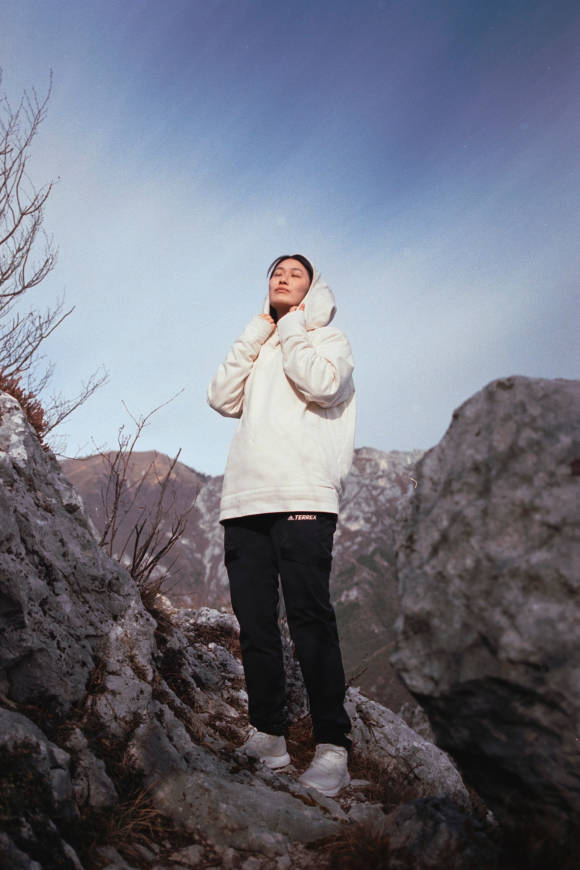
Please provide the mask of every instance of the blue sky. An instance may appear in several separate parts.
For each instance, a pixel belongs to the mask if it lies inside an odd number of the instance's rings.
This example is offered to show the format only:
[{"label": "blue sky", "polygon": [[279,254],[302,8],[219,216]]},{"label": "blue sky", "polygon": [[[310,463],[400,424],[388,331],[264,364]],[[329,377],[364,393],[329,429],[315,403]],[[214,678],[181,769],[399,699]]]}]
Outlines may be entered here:
[{"label": "blue sky", "polygon": [[390,449],[429,448],[443,436],[454,408],[496,376],[579,377],[580,7],[571,0],[380,0],[287,2],[256,0],[61,0],[3,0],[0,46],[4,90],[15,100],[25,87],[45,91],[52,69],[54,85],[48,116],[35,143],[30,175],[37,184],[58,178],[45,217],[59,250],[58,267],[29,301],[41,307],[63,292],[75,311],[45,348],[55,365],[54,387],[68,395],[101,363],[110,371],[110,382],[63,426],[69,456],[114,444],[118,426],[127,420],[122,404],[143,415],[183,387],[180,397],[154,417],[140,446],[173,454],[182,447],[182,460],[204,473],[221,473],[235,423],[222,419],[205,405],[205,386],[235,337],[260,307],[266,290],[265,267],[280,253],[302,251],[319,266],[339,301],[336,324],[348,334],[355,354],[359,413],[356,445]]}]

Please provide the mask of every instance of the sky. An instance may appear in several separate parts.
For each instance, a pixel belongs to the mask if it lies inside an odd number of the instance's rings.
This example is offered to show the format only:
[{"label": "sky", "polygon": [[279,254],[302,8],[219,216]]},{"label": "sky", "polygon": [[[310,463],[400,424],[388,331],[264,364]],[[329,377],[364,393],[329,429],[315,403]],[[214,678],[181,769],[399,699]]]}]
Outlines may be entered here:
[{"label": "sky", "polygon": [[186,0],[3,0],[0,33],[1,89],[15,104],[25,90],[46,94],[52,72],[53,84],[47,115],[33,146],[29,169],[35,186],[56,180],[45,212],[45,227],[59,251],[56,268],[26,302],[39,310],[63,295],[75,311],[45,344],[45,354],[54,363],[53,390],[72,396],[96,369],[107,368],[109,382],[61,426],[57,446],[68,457],[115,447],[119,427],[133,428],[124,406],[138,419],[178,394],[150,419],[138,447],[176,455],[199,472],[221,474],[236,422],[222,418],[206,406],[206,387],[232,342],[261,307],[267,290],[266,267],[279,254],[301,252],[315,262],[337,297],[336,325],[348,335],[354,352],[358,413],[356,445],[388,450],[428,449],[442,438],[455,408],[493,379],[511,375],[579,378],[580,248],[580,4],[572,0]]}]

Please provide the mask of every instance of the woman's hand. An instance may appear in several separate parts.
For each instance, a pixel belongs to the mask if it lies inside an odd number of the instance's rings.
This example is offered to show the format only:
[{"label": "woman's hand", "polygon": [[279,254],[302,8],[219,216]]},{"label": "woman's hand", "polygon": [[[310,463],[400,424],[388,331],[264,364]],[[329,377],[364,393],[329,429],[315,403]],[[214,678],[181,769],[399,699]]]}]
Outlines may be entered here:
[{"label": "woman's hand", "polygon": [[298,305],[300,306],[293,306],[289,308],[289,313],[293,312],[298,310],[303,311],[305,310],[305,305],[303,304]]},{"label": "woman's hand", "polygon": [[273,326],[275,326],[275,323],[271,315],[266,313],[261,313],[259,316],[264,320]]}]

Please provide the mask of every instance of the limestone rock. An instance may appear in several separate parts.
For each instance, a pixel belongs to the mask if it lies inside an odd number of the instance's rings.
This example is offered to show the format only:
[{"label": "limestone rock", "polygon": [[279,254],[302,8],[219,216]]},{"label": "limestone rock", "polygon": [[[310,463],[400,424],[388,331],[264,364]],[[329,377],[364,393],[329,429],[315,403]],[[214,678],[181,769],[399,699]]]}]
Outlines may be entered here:
[{"label": "limestone rock", "polygon": [[96,849],[96,856],[103,863],[103,870],[138,870],[134,866],[128,863],[117,850],[110,846],[103,846]]},{"label": "limestone rock", "polygon": [[402,679],[428,713],[438,744],[453,755],[463,773],[504,825],[513,831],[526,829],[551,842],[571,843],[580,815],[580,483],[580,382],[513,377],[493,382],[458,409],[442,442],[426,454],[417,467],[418,486],[406,504],[406,525],[400,541],[398,567],[402,614],[399,622],[397,648],[392,660]]},{"label": "limestone rock", "polygon": [[60,835],[57,825],[71,826],[77,823],[79,813],[74,799],[70,771],[70,756],[55,744],[28,718],[15,711],[0,708],[0,770],[1,776],[0,799],[3,825],[12,821],[11,830],[0,838],[0,866],[26,870],[37,870],[42,867],[30,856],[49,850],[56,862],[65,870],[83,870],[74,850]]},{"label": "limestone rock", "polygon": [[0,867],[10,868],[10,870],[42,870],[41,865],[17,847],[9,836],[0,830]]},{"label": "limestone rock", "polygon": [[499,843],[494,831],[486,824],[461,811],[456,805],[444,799],[424,798],[402,805],[388,815],[384,827],[384,832],[389,838],[389,870],[437,870],[441,868],[448,870],[497,870],[500,856]]},{"label": "limestone rock", "polygon": [[413,701],[403,704],[398,711],[398,714],[412,730],[416,731],[421,736],[430,743],[434,743],[435,739],[427,715],[421,706]]},{"label": "limestone rock", "polygon": [[0,691],[20,704],[45,704],[57,718],[64,716],[85,693],[89,676],[96,666],[99,642],[138,597],[137,590],[124,570],[105,556],[96,545],[80,507],[79,499],[62,475],[54,457],[42,449],[26,422],[18,403],[3,392],[0,396],[0,636]]},{"label": "limestone rock", "polygon": [[74,800],[69,768],[70,756],[63,750],[49,741],[45,734],[25,716],[13,711],[0,708],[0,766],[5,782],[3,790],[3,802],[8,805],[25,804],[30,798],[41,802],[45,811],[52,815],[72,822],[78,815]]},{"label": "limestone rock", "polygon": [[96,757],[89,747],[87,738],[79,728],[74,728],[66,742],[67,749],[75,758],[75,769],[72,778],[73,794],[78,807],[83,808],[87,805],[95,809],[101,809],[113,806],[118,803],[118,796],[114,785],[106,771],[106,767],[102,759]]},{"label": "limestone rock", "polygon": [[316,806],[310,806],[306,814],[304,802],[283,790],[273,790],[257,777],[248,778],[244,781],[234,777],[224,777],[222,772],[213,775],[197,771],[170,776],[154,789],[154,798],[157,808],[169,815],[185,830],[193,834],[202,834],[219,847],[230,847],[241,852],[267,856],[287,854],[290,842],[308,842],[326,837],[337,832],[340,823]]},{"label": "limestone rock", "polygon": [[453,800],[459,806],[470,807],[469,795],[455,766],[446,754],[408,727],[401,718],[386,708],[360,694],[357,690],[349,689],[347,693],[346,707],[352,722],[352,736],[354,749],[365,756],[371,764],[376,765],[394,793],[410,794],[415,798],[440,795]]}]

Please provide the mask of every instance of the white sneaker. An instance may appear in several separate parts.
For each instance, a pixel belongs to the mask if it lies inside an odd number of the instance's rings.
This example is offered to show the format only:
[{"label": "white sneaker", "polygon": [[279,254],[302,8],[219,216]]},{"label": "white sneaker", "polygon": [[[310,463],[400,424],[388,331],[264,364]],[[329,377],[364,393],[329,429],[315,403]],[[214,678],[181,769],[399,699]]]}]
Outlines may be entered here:
[{"label": "white sneaker", "polygon": [[240,747],[240,751],[263,762],[271,769],[277,769],[287,766],[291,761],[289,754],[287,753],[285,737],[261,732],[252,726],[250,730],[250,735],[244,744]]},{"label": "white sneaker", "polygon": [[330,744],[317,744],[315,755],[308,769],[299,778],[299,782],[308,787],[314,788],[326,796],[332,797],[338,794],[350,781],[347,765],[348,755],[346,748]]}]

